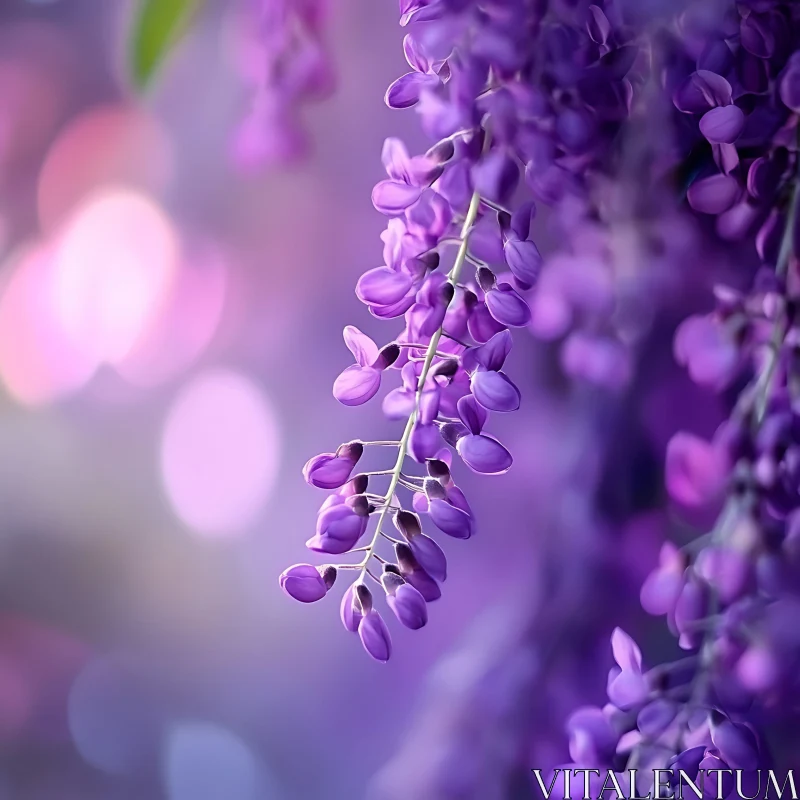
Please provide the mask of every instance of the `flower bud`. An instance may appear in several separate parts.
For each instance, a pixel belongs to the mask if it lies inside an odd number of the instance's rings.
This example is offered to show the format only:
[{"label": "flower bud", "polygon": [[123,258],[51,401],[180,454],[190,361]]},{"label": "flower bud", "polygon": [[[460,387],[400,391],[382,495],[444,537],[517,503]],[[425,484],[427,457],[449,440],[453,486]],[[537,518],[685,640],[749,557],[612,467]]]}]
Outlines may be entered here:
[{"label": "flower bud", "polygon": [[351,442],[340,445],[336,452],[336,457],[351,461],[353,464],[357,463],[363,453],[363,443],[356,441]]},{"label": "flower bud", "polygon": [[458,372],[459,366],[459,361],[453,358],[441,361],[432,368],[431,373],[434,377],[452,378]]},{"label": "flower bud", "polygon": [[340,616],[343,624],[346,629],[351,632],[357,632],[359,624],[363,616],[356,595],[355,588],[356,584],[351,584],[345,592],[342,598],[340,609]]},{"label": "flower bud", "polygon": [[443,164],[449,161],[453,156],[455,152],[455,147],[452,139],[445,139],[435,144],[426,152],[425,156],[439,164]]},{"label": "flower bud", "polygon": [[413,585],[403,582],[395,586],[387,598],[387,603],[400,622],[409,629],[416,630],[422,627],[427,623],[428,617],[427,606],[421,593]]},{"label": "flower bud", "polygon": [[409,584],[418,590],[426,602],[431,602],[441,597],[441,590],[438,584],[418,563],[409,545],[402,543],[396,543],[395,548],[396,556],[401,574]]},{"label": "flower bud", "polygon": [[359,610],[363,616],[371,611],[373,603],[371,591],[369,589],[365,584],[359,582],[355,586],[355,608]]},{"label": "flower bud", "polygon": [[359,623],[358,634],[365,649],[370,656],[376,660],[385,663],[391,657],[392,646],[390,634],[380,614],[374,610],[369,610],[363,617]]},{"label": "flower bud", "polygon": [[426,464],[428,473],[431,478],[435,479],[444,485],[450,482],[451,478],[451,475],[449,467],[446,462],[439,459],[429,459]]},{"label": "flower bud", "polygon": [[339,494],[346,496],[350,496],[364,494],[368,488],[369,478],[366,474],[358,474],[351,479],[340,489]]},{"label": "flower bud", "polygon": [[357,495],[347,498],[345,502],[328,507],[324,505],[318,517],[315,536],[308,540],[307,547],[317,552],[333,554],[342,554],[351,550],[366,530],[367,526],[370,506],[364,495]]},{"label": "flower bud", "polygon": [[429,512],[431,519],[437,527],[444,533],[455,538],[464,539],[470,538],[474,532],[474,525],[472,516],[463,510],[456,507],[444,499],[432,498],[429,505]]},{"label": "flower bud", "polygon": [[390,571],[384,571],[381,577],[381,583],[387,595],[394,596],[398,588],[404,585],[405,581],[398,572]]},{"label": "flower bud", "polygon": [[487,292],[494,288],[496,284],[496,277],[492,270],[486,267],[481,267],[477,270],[476,275],[477,281],[482,291]]},{"label": "flower bud", "polygon": [[309,603],[322,599],[333,584],[336,576],[336,571],[334,567],[324,567],[322,575],[317,567],[307,564],[297,564],[288,568],[280,575],[279,582],[282,589],[291,597],[300,602]]},{"label": "flower bud", "polygon": [[311,458],[305,465],[303,469],[303,476],[309,484],[324,489],[335,489],[341,487],[347,482],[354,467],[363,453],[363,445],[357,442],[352,442],[341,446],[335,453],[324,453]]},{"label": "flower bud", "polygon": [[398,344],[394,343],[390,343],[385,346],[379,351],[378,356],[374,363],[372,365],[373,368],[379,370],[385,370],[397,360],[400,354],[400,348]]},{"label": "flower bud", "polygon": [[460,422],[448,422],[440,428],[440,434],[443,440],[452,447],[456,446],[459,439],[469,433],[468,429]]},{"label": "flower bud", "polygon": [[429,501],[436,499],[444,499],[446,496],[446,491],[442,485],[438,480],[430,479],[426,479],[423,485],[424,491]]},{"label": "flower bud", "polygon": [[326,565],[319,568],[321,576],[328,590],[330,590],[335,583],[338,573],[337,569],[332,565]]},{"label": "flower bud", "polygon": [[401,509],[395,515],[393,520],[396,528],[408,541],[413,537],[422,533],[421,523],[419,517],[414,513]]},{"label": "flower bud", "polygon": [[434,540],[423,533],[419,533],[409,540],[409,545],[416,560],[422,569],[439,582],[443,582],[447,576],[447,564],[445,554]]}]

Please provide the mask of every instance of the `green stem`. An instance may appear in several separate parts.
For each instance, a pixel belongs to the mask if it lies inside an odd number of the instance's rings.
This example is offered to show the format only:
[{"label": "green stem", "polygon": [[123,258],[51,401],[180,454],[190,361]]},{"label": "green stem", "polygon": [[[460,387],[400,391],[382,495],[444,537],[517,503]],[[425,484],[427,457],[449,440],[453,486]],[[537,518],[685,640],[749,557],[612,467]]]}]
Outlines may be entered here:
[{"label": "green stem", "polygon": [[[400,440],[397,460],[391,472],[391,477],[384,500],[384,506],[380,514],[375,532],[366,552],[359,581],[363,584],[369,562],[375,553],[376,546],[382,535],[382,527],[389,509],[389,503],[399,483],[407,451],[411,433],[418,414],[421,395],[441,338],[443,334],[443,323],[432,337],[428,346],[416,390],[415,407],[410,415]],[[454,264],[447,278],[449,283],[455,287],[466,260],[469,234],[477,218],[481,200],[479,193],[475,192],[472,196],[461,233],[461,240]]]}]

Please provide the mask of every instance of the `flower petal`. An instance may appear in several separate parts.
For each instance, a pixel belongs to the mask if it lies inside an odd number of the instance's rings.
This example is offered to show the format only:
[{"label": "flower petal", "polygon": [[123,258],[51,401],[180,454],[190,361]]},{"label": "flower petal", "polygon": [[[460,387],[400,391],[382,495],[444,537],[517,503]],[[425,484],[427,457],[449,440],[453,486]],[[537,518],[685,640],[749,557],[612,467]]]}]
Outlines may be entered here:
[{"label": "flower petal", "polygon": [[473,339],[479,342],[485,343],[497,333],[505,330],[505,326],[494,318],[489,311],[485,302],[479,302],[473,308],[468,320],[468,330]]},{"label": "flower petal", "polygon": [[642,664],[642,657],[641,650],[631,636],[617,626],[612,633],[611,640],[612,650],[615,661],[622,670],[627,671],[641,672]]},{"label": "flower petal", "polygon": [[394,109],[402,109],[412,107],[418,103],[424,90],[433,90],[442,83],[438,76],[414,71],[406,74],[397,79],[390,85],[385,94],[385,104]]},{"label": "flower petal", "polygon": [[387,215],[396,215],[400,214],[419,200],[423,190],[422,188],[411,186],[405,183],[389,180],[380,181],[373,189],[372,201],[375,208],[381,213]]},{"label": "flower petal", "polygon": [[455,538],[464,539],[470,538],[474,532],[474,524],[470,515],[452,505],[442,498],[435,498],[429,501],[429,512],[431,519],[437,527],[444,533]]},{"label": "flower petal", "polygon": [[343,332],[343,337],[346,345],[355,358],[357,363],[361,366],[369,366],[374,362],[378,355],[379,349],[373,340],[354,326],[346,326]]},{"label": "flower petal", "polygon": [[494,335],[485,343],[472,351],[472,357],[477,364],[483,367],[487,370],[498,371],[502,368],[513,344],[513,338],[508,330],[504,330]]},{"label": "flower petal", "polygon": [[392,648],[391,637],[383,619],[378,612],[371,610],[360,620],[358,627],[358,634],[365,649],[370,656],[380,662],[387,662],[391,656]]},{"label": "flower petal", "polygon": [[471,390],[476,400],[485,408],[491,411],[504,412],[511,412],[517,410],[520,406],[520,393],[516,386],[502,372],[479,370],[471,378]]},{"label": "flower petal", "polygon": [[487,292],[485,302],[490,314],[497,322],[510,327],[522,327],[528,324],[531,318],[530,309],[524,299],[507,283],[500,283],[493,289]]},{"label": "flower petal", "polygon": [[459,400],[457,404],[457,409],[459,417],[472,434],[479,434],[486,422],[488,416],[484,406],[478,403],[475,397],[471,395],[467,395]]},{"label": "flower petal", "polygon": [[342,404],[348,406],[358,406],[370,400],[379,391],[381,379],[381,372],[371,367],[363,367],[359,365],[351,365],[338,376],[333,387],[333,395]]},{"label": "flower petal", "polygon": [[292,598],[301,602],[308,603],[318,601],[326,595],[328,588],[316,567],[308,564],[299,564],[288,568],[281,574],[279,580],[281,588]]},{"label": "flower petal", "polygon": [[732,86],[723,76],[707,70],[698,70],[689,76],[673,95],[673,102],[678,109],[685,113],[703,113],[716,106],[728,106],[732,101]]},{"label": "flower petal", "polygon": [[417,561],[424,570],[439,582],[445,581],[447,576],[447,565],[445,553],[433,539],[424,534],[417,534],[409,539],[409,545]]},{"label": "flower petal", "polygon": [[694,507],[703,506],[715,501],[724,489],[728,474],[728,467],[725,456],[712,444],[688,432],[679,432],[673,436],[667,447],[666,460],[666,483],[669,494],[676,501],[686,506]]},{"label": "flower petal", "polygon": [[519,169],[514,159],[508,154],[500,150],[495,150],[472,168],[471,174],[475,189],[480,192],[481,196],[496,202],[503,203],[507,201],[515,190],[519,181]]},{"label": "flower petal", "polygon": [[404,272],[394,270],[388,267],[379,267],[368,271],[359,278],[356,288],[356,294],[361,301],[370,305],[387,306],[397,303],[404,298],[412,287],[412,278]]},{"label": "flower petal", "polygon": [[456,447],[457,451],[466,465],[475,472],[482,474],[502,474],[510,468],[513,462],[513,458],[507,449],[498,440],[482,434],[464,436],[458,440]]},{"label": "flower petal", "polygon": [[705,113],[699,122],[700,131],[710,143],[725,143],[729,144],[735,142],[741,133],[745,122],[744,112],[735,104],[722,107],[714,108]]},{"label": "flower petal", "polygon": [[504,257],[508,266],[521,288],[527,290],[533,287],[537,281],[542,265],[542,257],[537,247],[532,241],[510,239],[504,246]]},{"label": "flower petal", "polygon": [[701,213],[717,215],[727,210],[735,203],[741,192],[738,180],[728,175],[718,174],[693,182],[687,193],[688,202],[694,210]]}]

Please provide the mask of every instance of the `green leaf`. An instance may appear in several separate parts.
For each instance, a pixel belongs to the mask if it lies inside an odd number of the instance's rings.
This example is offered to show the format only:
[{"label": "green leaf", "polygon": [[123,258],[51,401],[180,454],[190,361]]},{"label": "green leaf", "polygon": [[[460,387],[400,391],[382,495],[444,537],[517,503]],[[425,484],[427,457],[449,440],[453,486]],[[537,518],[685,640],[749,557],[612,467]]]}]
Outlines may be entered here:
[{"label": "green leaf", "polygon": [[133,26],[130,55],[132,77],[136,86],[141,89],[147,86],[158,68],[174,45],[186,31],[192,18],[205,0],[140,0]]}]

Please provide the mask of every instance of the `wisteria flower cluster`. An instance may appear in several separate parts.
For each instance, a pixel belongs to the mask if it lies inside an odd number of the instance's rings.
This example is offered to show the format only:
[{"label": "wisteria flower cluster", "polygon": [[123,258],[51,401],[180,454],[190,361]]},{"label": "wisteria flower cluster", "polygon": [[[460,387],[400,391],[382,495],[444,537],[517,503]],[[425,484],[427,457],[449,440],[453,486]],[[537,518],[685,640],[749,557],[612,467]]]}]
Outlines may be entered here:
[{"label": "wisteria flower cluster", "polygon": [[[438,544],[423,531],[421,517],[425,514],[436,529],[452,538],[467,539],[475,532],[474,514],[450,472],[452,450],[476,473],[498,475],[510,469],[513,458],[505,446],[485,431],[490,412],[509,413],[520,407],[520,392],[502,369],[512,345],[509,328],[525,327],[530,320],[530,309],[522,294],[535,286],[541,258],[529,232],[535,208],[530,200],[510,206],[521,172],[514,145],[523,113],[507,102],[518,83],[513,77],[524,60],[524,40],[519,39],[520,26],[529,27],[529,10],[523,3],[497,8],[505,12],[493,20],[477,6],[458,11],[458,26],[444,5],[437,14],[420,6],[405,9],[405,19],[427,19],[420,33],[407,34],[403,44],[411,70],[387,90],[386,103],[397,108],[418,105],[426,130],[439,139],[425,154],[410,156],[400,140],[387,139],[382,156],[387,178],[376,185],[371,196],[376,209],[390,218],[383,239],[384,265],[367,271],[358,282],[355,293],[377,319],[404,319],[404,329],[382,348],[354,327],[345,328],[344,339],[355,360],[334,382],[333,394],[343,405],[358,406],[375,397],[387,372],[399,370],[401,385],[384,396],[383,409],[389,420],[406,420],[399,441],[345,443],[335,452],[314,457],[305,466],[306,481],[320,488],[335,491],[320,508],[316,534],[307,544],[313,551],[328,554],[363,553],[360,563],[292,567],[280,577],[283,589],[303,602],[322,598],[340,571],[354,569],[360,576],[342,597],[342,621],[347,630],[357,631],[368,654],[383,662],[391,655],[391,638],[372,596],[376,585],[401,623],[413,629],[427,624],[427,604],[440,596],[440,583],[446,579],[446,559]],[[398,457],[389,469],[353,474],[365,448],[376,445],[396,448]],[[485,48],[476,53],[462,45],[474,34],[485,38]],[[437,60],[431,51],[447,39],[448,56]],[[381,542],[394,546],[392,559],[378,553]],[[413,474],[408,460],[425,465],[426,475]],[[376,522],[366,545],[360,544],[374,515]],[[371,488],[382,477],[389,482],[383,493]],[[387,516],[391,518],[400,538],[386,532]],[[402,491],[412,494],[410,508],[400,498]]]},{"label": "wisteria flower cluster", "polygon": [[688,317],[677,329],[674,354],[696,382],[734,398],[731,413],[711,442],[683,431],[675,435],[667,448],[665,477],[670,496],[683,507],[719,511],[714,529],[681,548],[668,542],[663,546],[659,565],[642,587],[641,602],[647,612],[666,615],[670,629],[690,657],[645,671],[638,646],[619,629],[611,639],[616,665],[609,676],[607,707],[579,709],[569,720],[570,754],[577,765],[618,770],[621,783],[632,769],[682,768],[692,781],[712,770],[728,770],[723,783],[703,789],[705,797],[760,796],[758,768],[770,766],[773,758],[757,726],[794,713],[800,646],[794,622],[798,617],[797,517],[799,502],[796,347],[798,165],[796,91],[797,8],[792,3],[733,3],[719,31],[692,32],[684,46],[697,52],[695,67],[671,94],[678,112],[688,115],[703,137],[701,165],[688,188],[688,203],[698,212],[717,215],[717,232],[724,240],[752,235],[760,263],[746,292],[724,284],[715,287],[716,308],[711,314]]},{"label": "wisteria flower cluster", "polygon": [[[615,665],[608,676],[605,706],[582,706],[568,718],[570,769],[604,770],[614,781],[594,790],[647,791],[653,768],[682,769],[692,781],[710,770],[736,770],[736,784],[702,788],[709,797],[753,790],[758,769],[774,760],[761,728],[796,711],[800,641],[793,624],[800,611],[800,405],[798,314],[800,46],[800,5],[776,0],[682,4],[670,14],[631,13],[631,3],[542,0],[401,0],[408,72],[390,86],[384,99],[391,108],[415,108],[433,146],[413,156],[398,139],[388,138],[381,154],[387,177],[372,190],[372,205],[390,219],[383,235],[383,264],[362,274],[355,292],[376,319],[403,319],[403,328],[382,347],[353,326],[343,334],[354,361],[335,380],[333,394],[343,405],[358,406],[379,395],[385,377],[398,372],[400,385],[383,395],[383,413],[403,425],[398,440],[349,442],[306,463],[306,481],[329,492],[308,548],[327,555],[361,554],[359,563],[296,564],[280,576],[285,592],[304,603],[323,599],[342,570],[359,574],[342,598],[341,621],[379,662],[391,657],[391,637],[374,600],[380,592],[403,626],[421,628],[447,574],[445,557],[430,530],[466,540],[475,532],[475,515],[453,479],[453,453],[476,473],[499,474],[511,468],[512,453],[485,430],[490,415],[518,410],[521,394],[504,369],[515,327],[558,342],[564,374],[621,392],[631,385],[644,336],[634,306],[648,304],[652,318],[662,314],[665,299],[644,298],[658,288],[664,266],[673,267],[685,287],[701,288],[708,313],[683,315],[674,333],[672,358],[700,388],[717,392],[728,416],[710,441],[683,430],[673,435],[663,455],[665,492],[680,509],[718,518],[711,530],[683,545],[663,543],[659,565],[642,585],[643,610],[664,617],[686,658],[648,668],[637,643],[617,626],[611,638]],[[728,268],[698,280],[675,239],[695,230]],[[544,259],[530,236],[538,201],[563,240]],[[372,471],[357,470],[370,447],[396,449],[394,465]],[[634,132],[646,141],[636,153]],[[645,775],[632,787],[633,769]],[[632,253],[646,262],[631,267]]]},{"label": "wisteria flower cluster", "polygon": [[234,161],[248,168],[294,160],[307,152],[307,138],[300,120],[301,107],[308,102],[325,98],[334,87],[334,72],[326,44],[326,29],[330,13],[328,0],[244,0],[240,12],[241,35],[246,41],[243,71],[253,93],[250,111],[236,130],[232,144]]}]

